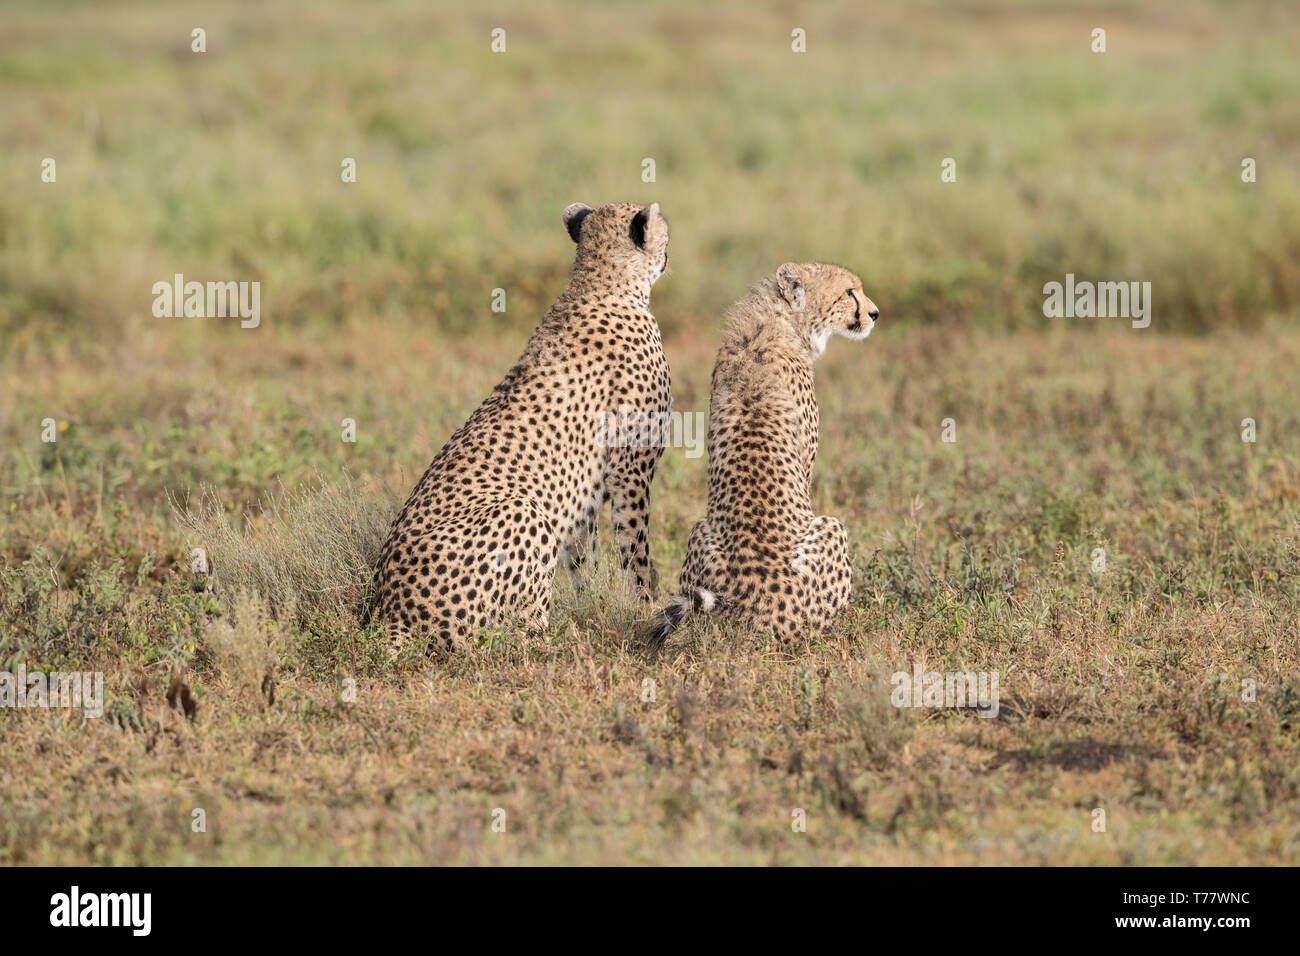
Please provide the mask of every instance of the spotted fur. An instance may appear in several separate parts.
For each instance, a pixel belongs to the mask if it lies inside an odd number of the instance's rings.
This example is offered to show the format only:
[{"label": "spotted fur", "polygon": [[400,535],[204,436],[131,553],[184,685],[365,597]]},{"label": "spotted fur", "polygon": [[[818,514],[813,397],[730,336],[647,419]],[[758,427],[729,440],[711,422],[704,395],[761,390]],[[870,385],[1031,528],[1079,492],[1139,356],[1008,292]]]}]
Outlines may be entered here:
[{"label": "spotted fur", "polygon": [[814,388],[813,365],[833,334],[860,341],[869,335],[879,314],[854,273],[835,265],[787,263],[732,307],[714,369],[708,439],[709,471],[707,516],[692,529],[680,581],[681,593],[641,632],[643,641],[656,652],[672,632],[698,613],[742,615],[782,640],[828,629],[849,601],[850,575],[846,531],[838,519],[813,513],[809,487],[818,446],[819,414]]},{"label": "spotted fur", "polygon": [[451,651],[484,625],[515,621],[534,631],[547,627],[555,570],[562,559],[571,567],[594,553],[597,514],[609,502],[619,556],[633,586],[645,594],[655,585],[647,539],[651,484],[662,447],[621,447],[609,441],[602,416],[629,409],[648,414],[666,414],[671,408],[670,373],[657,323],[649,308],[651,287],[667,267],[668,226],[658,207],[619,203],[596,209],[577,203],[564,210],[564,225],[578,247],[569,285],[545,316],[513,368],[432,461],[393,524],[376,569],[374,610],[397,648],[416,630],[429,634],[433,647]]}]

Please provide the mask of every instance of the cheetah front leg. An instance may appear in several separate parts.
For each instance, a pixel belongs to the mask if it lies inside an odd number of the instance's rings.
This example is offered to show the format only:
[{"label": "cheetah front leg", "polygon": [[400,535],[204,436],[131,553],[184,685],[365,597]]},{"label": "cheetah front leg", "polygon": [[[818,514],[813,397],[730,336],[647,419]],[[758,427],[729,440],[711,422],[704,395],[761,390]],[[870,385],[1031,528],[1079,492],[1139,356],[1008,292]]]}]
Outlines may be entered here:
[{"label": "cheetah front leg", "polygon": [[662,448],[658,447],[629,448],[615,461],[610,483],[612,523],[621,566],[627,572],[630,584],[640,598],[650,600],[657,586],[657,573],[650,560],[648,536],[650,505],[650,488]]}]

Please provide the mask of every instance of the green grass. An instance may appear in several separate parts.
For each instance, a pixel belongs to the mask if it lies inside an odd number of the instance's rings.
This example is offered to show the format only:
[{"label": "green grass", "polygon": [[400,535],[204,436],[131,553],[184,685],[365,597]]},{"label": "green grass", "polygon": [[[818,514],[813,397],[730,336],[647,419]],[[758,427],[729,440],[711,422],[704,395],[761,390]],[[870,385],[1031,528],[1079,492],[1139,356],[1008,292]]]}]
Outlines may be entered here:
[{"label": "green grass", "polygon": [[[872,7],[600,4],[552,16],[531,5],[323,4],[231,4],[210,15],[167,4],[11,4],[0,59],[0,668],[103,670],[105,718],[0,708],[0,863],[1300,863],[1300,410],[1295,401],[1300,203],[1294,11],[1263,5],[1085,3],[1066,10],[1009,2]],[[884,318],[867,344],[833,341],[817,372],[823,431],[813,499],[847,524],[855,560],[853,607],[835,634],[791,648],[732,628],[686,631],[653,663],[628,642],[643,610],[620,589],[610,556],[581,583],[562,577],[546,635],[489,630],[465,654],[433,665],[413,650],[396,659],[356,622],[369,564],[391,517],[435,452],[497,382],[564,281],[573,249],[558,220],[567,202],[659,201],[672,222],[672,268],[654,291],[680,411],[703,411],[724,308],[786,259],[829,258],[860,270]],[[676,579],[690,527],[705,510],[706,462],[669,448],[655,483],[651,549],[665,587]],[[1041,286],[1064,275],[1153,282],[1154,324],[1139,332],[1121,320],[1044,320]],[[263,282],[262,327],[220,319],[154,319],[151,285],[174,274]],[[1000,673],[1001,715],[890,707],[890,674],[923,668]],[[192,591],[191,552],[203,547],[216,563],[216,593]],[[165,700],[178,670],[199,700],[191,722]],[[209,54],[188,52],[189,29],[207,26]],[[1108,28],[1109,53],[1087,51],[1092,27]],[[508,54],[487,52],[496,25],[508,28]],[[342,157],[358,158],[359,182],[339,182]],[[1259,160],[1259,182],[1240,182],[1241,157]],[[808,30],[808,54],[788,52],[793,27]],[[58,159],[58,183],[38,181],[43,156]],[[945,156],[958,159],[958,182],[939,181]],[[640,182],[645,156],[657,159],[658,182]],[[507,289],[506,314],[489,309],[496,287]]]},{"label": "green grass", "polygon": [[[568,266],[558,213],[569,201],[658,200],[674,225],[674,280],[662,288],[659,310],[668,329],[717,313],[757,276],[788,259],[837,259],[862,273],[895,319],[1007,327],[1041,324],[1042,284],[1065,274],[1153,282],[1158,326],[1204,330],[1256,323],[1265,312],[1293,310],[1300,295],[1299,215],[1300,75],[1290,65],[1296,12],[1268,4],[1082,4],[1066,9],[1014,2],[789,8],[731,2],[699,12],[692,3],[590,5],[550,16],[523,2],[493,6],[379,3],[362,18],[347,4],[230,4],[202,16],[174,4],[16,5],[0,55],[0,89],[6,100],[0,217],[0,335],[23,344],[50,326],[83,335],[91,316],[112,328],[149,317],[151,283],[180,271],[191,277],[262,280],[269,319],[281,328],[333,327],[344,316],[417,315],[451,330],[473,330],[489,319],[492,288],[509,291],[508,323],[528,328]],[[202,18],[209,52],[189,53],[189,32]],[[490,53],[490,29],[507,28],[507,53]],[[1108,52],[1090,52],[1090,30],[1108,28]],[[59,162],[56,185],[38,179],[44,156]],[[1258,160],[1258,183],[1240,182],[1244,156]],[[808,53],[789,51],[795,25],[808,31]],[[344,156],[358,160],[358,182],[339,181]],[[957,160],[958,182],[940,182],[940,162]],[[641,182],[643,158],[656,159],[657,182]]]}]

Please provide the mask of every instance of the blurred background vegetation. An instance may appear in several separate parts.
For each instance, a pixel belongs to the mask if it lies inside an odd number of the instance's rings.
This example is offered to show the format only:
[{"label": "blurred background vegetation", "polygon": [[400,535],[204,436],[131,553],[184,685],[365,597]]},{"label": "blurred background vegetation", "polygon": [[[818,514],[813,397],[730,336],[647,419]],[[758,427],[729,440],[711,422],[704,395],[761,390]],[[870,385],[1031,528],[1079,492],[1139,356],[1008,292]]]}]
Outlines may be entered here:
[{"label": "blurred background vegetation", "polygon": [[[660,201],[673,226],[673,272],[656,291],[656,312],[667,332],[716,318],[748,285],[787,259],[827,258],[861,271],[888,321],[1014,328],[1042,326],[1042,283],[1064,276],[1153,282],[1156,330],[1215,330],[1293,311],[1300,296],[1300,72],[1294,64],[1300,9],[1290,4],[1181,1],[1038,4],[1007,0],[888,4],[455,2],[161,4],[10,2],[0,27],[0,334],[8,347],[38,349],[60,332],[87,349],[151,314],[151,283],[182,271],[188,278],[261,280],[265,321],[275,333],[328,330],[346,315],[481,333],[484,323],[530,328],[562,285],[572,256],[558,217],[567,202]],[[44,156],[58,161],[58,184],[39,181]],[[358,183],[341,183],[342,158],[357,159]],[[492,289],[509,294],[506,316],[489,311]],[[191,29],[207,29],[207,53],[191,53]],[[1090,51],[1092,28],[1107,29],[1107,53]],[[1258,161],[1258,183],[1242,183],[1240,162]],[[957,182],[940,182],[940,162],[956,159]],[[792,29],[806,30],[807,53],[791,53]],[[494,27],[506,29],[506,53],[489,49]],[[642,159],[655,159],[657,182],[642,183]]]},{"label": "blurred background vegetation", "polygon": [[[1084,337],[1049,346],[1089,361],[1107,395],[1142,388],[1106,356],[1142,337],[1240,333],[1219,340],[1228,441],[1286,364],[1300,283],[1300,75],[1293,58],[1300,8],[1276,4],[1189,2],[1034,4],[1008,0],[900,4],[604,3],[224,3],[7,3],[0,29],[0,482],[13,520],[0,546],[21,561],[34,540],[67,539],[78,520],[121,530],[142,512],[170,539],[168,493],[214,485],[234,508],[338,465],[379,477],[399,502],[434,452],[493,386],[566,280],[573,249],[558,216],[567,202],[659,201],[673,224],[670,273],[655,288],[654,309],[666,333],[678,408],[703,410],[722,312],[753,282],[787,259],[829,258],[859,270],[885,318],[868,354],[893,343],[869,374],[899,383],[880,421],[929,432],[944,414],[980,414],[975,396],[1007,375],[1048,375],[1041,335]],[[1042,285],[1071,271],[1081,278],[1152,282],[1153,327],[1135,333],[1123,319],[1044,319]],[[262,282],[262,326],[244,331],[234,319],[155,319],[152,284],[173,277]],[[864,411],[863,352],[831,353],[824,362],[823,404]],[[1172,388],[1175,356],[1150,348],[1151,373]],[[136,528],[129,554],[167,548]],[[358,443],[338,441],[343,417],[358,421]],[[1275,407],[1263,434],[1289,442]],[[1258,182],[1241,182],[1244,156],[1258,161]],[[45,419],[58,422],[58,444],[39,441]],[[40,181],[44,157],[57,160],[57,183]],[[978,353],[1003,356],[991,368],[966,368]],[[193,28],[205,28],[207,53],[191,52]],[[343,159],[357,160],[357,183],[341,181]],[[1094,28],[1106,29],[1107,53],[1091,52]],[[956,160],[957,182],[941,182],[941,162]],[[491,311],[495,288],[507,290],[507,312]],[[790,51],[794,29],[805,30],[807,53]],[[491,52],[495,28],[506,30],[506,53]],[[656,182],[642,182],[643,159],[655,160]]]}]

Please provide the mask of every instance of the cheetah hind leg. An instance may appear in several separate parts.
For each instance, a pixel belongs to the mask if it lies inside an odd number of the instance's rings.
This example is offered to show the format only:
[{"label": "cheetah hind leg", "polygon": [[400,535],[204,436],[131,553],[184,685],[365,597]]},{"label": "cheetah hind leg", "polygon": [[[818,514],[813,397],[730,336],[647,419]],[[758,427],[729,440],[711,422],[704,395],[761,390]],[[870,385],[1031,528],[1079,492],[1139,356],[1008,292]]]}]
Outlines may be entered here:
[{"label": "cheetah hind leg", "polygon": [[460,650],[484,628],[499,625],[524,630],[531,635],[546,630],[560,547],[545,511],[531,499],[520,496],[492,500],[479,505],[442,533],[446,553],[456,556],[458,574],[430,580],[424,605],[418,609],[420,621],[403,620],[400,630],[390,625],[390,640],[397,646],[419,633],[429,636],[428,652],[436,657]]},{"label": "cheetah hind leg", "polygon": [[406,644],[413,637],[426,639],[425,651],[429,656],[440,657],[452,653],[458,646],[452,632],[447,626],[436,623],[417,622],[412,627],[400,621],[389,620],[385,623],[385,627],[390,656],[395,657],[401,653]]},{"label": "cheetah hind leg", "polygon": [[402,623],[389,619],[384,625],[390,653],[393,657],[398,655],[404,646],[409,635],[409,631]]},{"label": "cheetah hind leg", "polygon": [[[496,607],[484,606],[485,614],[511,626],[518,626],[530,637],[541,636],[549,625],[549,611],[561,549],[550,520],[541,507],[531,499],[520,497],[496,501],[486,509],[483,525],[486,530],[478,535],[474,546],[487,572],[476,581],[481,593],[497,597]],[[512,529],[517,529],[524,540],[519,546],[512,543]]]},{"label": "cheetah hind leg", "polygon": [[809,609],[815,627],[820,630],[831,629],[840,612],[849,604],[851,580],[851,568],[848,556],[847,532],[840,520],[831,516],[818,516],[811,522],[792,563],[795,571],[808,576],[813,605]]}]

